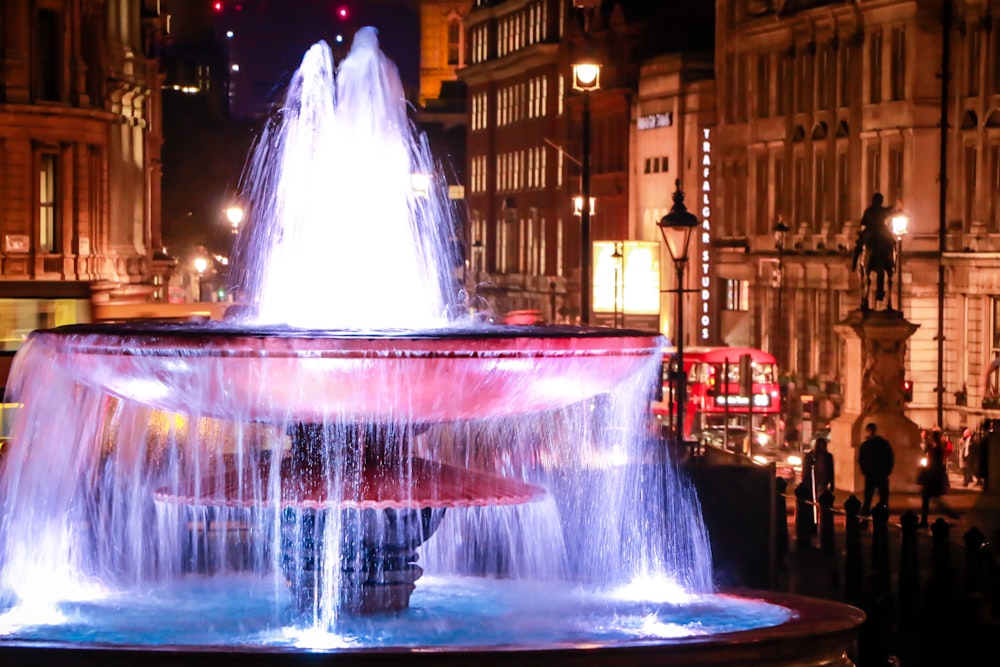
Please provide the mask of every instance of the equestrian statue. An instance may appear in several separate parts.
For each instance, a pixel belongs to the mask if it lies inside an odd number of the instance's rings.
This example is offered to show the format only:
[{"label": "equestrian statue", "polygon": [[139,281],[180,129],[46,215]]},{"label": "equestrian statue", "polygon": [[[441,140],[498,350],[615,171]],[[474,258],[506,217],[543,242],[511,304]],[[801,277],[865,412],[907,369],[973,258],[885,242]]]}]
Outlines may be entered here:
[{"label": "equestrian statue", "polygon": [[[874,193],[870,206],[864,211],[860,223],[860,229],[852,259],[852,270],[859,271],[861,282],[861,310],[866,312],[884,301],[886,310],[892,310],[892,286],[897,264],[897,245],[888,224],[888,219],[894,208],[883,205],[883,196],[879,193]],[[870,299],[871,284],[874,273],[876,285],[873,305]]]}]

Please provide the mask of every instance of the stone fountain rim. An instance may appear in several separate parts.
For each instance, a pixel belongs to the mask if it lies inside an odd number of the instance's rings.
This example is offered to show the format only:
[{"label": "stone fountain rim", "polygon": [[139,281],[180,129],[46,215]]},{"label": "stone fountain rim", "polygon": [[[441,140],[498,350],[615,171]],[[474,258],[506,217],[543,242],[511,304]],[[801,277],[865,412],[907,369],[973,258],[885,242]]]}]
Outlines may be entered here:
[{"label": "stone fountain rim", "polygon": [[174,665],[179,655],[185,656],[185,664],[268,666],[310,664],[333,661],[339,665],[404,664],[467,664],[469,659],[481,657],[490,665],[523,665],[525,659],[534,656],[550,665],[631,665],[645,658],[659,665],[739,665],[751,659],[760,664],[828,665],[852,645],[858,628],[865,619],[864,611],[844,603],[791,594],[741,589],[720,591],[720,596],[754,600],[786,607],[793,613],[789,620],[776,626],[708,635],[650,640],[604,642],[480,645],[440,647],[431,646],[316,649],[264,646],[258,647],[188,645],[118,645],[0,640],[0,657],[33,658],[26,665],[72,665],[76,655],[85,664],[119,665],[132,664],[138,654],[142,654],[144,667]]}]

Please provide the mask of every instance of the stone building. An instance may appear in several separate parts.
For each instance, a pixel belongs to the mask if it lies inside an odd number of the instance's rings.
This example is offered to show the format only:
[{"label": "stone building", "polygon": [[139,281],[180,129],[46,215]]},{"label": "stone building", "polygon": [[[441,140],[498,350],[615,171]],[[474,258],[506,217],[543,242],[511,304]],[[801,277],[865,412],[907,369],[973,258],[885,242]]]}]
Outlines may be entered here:
[{"label": "stone building", "polygon": [[431,100],[435,100],[442,96],[442,83],[447,90],[448,83],[457,81],[457,70],[465,65],[466,52],[465,45],[465,21],[472,4],[471,0],[460,1],[452,0],[419,0],[420,30],[420,59],[418,104],[424,106]]},{"label": "stone building", "polygon": [[138,301],[165,297],[161,291],[172,263],[162,252],[160,209],[161,98],[157,56],[166,25],[155,0],[5,0],[0,5],[0,273],[0,335],[5,351],[15,349],[28,330],[85,320],[89,302]]},{"label": "stone building", "polygon": [[[468,88],[469,126],[466,193],[469,217],[470,287],[488,298],[495,312],[532,309],[551,322],[576,322],[580,317],[582,235],[580,217],[575,214],[573,199],[582,195],[584,103],[590,104],[590,195],[594,200],[589,239],[608,248],[635,237],[630,215],[634,173],[631,169],[630,138],[641,63],[659,54],[684,51],[701,39],[703,48],[712,37],[699,35],[697,25],[711,26],[709,3],[653,3],[635,0],[584,2],[580,0],[475,0],[466,22],[467,65],[458,72]],[[572,63],[586,54],[601,63],[600,87],[586,93],[572,88]],[[595,321],[611,321],[594,300]],[[662,203],[649,205],[667,206],[671,191],[663,191]],[[595,269],[601,255],[595,250]]]},{"label": "stone building", "polygon": [[[876,192],[910,216],[909,232],[902,238],[901,284],[893,285],[893,302],[900,286],[904,316],[920,326],[909,345],[905,370],[914,387],[907,414],[920,425],[943,424],[954,431],[992,415],[997,373],[989,364],[1000,354],[1000,96],[1000,34],[995,27],[1000,7],[984,1],[938,0],[886,2],[719,0],[716,4],[716,74],[718,88],[715,266],[724,289],[749,293],[749,299],[719,313],[719,341],[735,345],[747,344],[775,350],[800,389],[818,397],[818,419],[828,419],[845,378],[844,344],[833,327],[860,304],[859,277],[850,268],[860,215]],[[775,231],[780,220],[788,230],[779,251]]]}]

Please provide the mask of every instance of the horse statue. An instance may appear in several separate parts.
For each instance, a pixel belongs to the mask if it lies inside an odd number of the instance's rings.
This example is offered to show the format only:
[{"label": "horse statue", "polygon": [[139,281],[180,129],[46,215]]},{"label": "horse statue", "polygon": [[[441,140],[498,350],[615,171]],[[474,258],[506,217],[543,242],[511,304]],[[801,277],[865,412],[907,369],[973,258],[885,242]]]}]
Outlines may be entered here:
[{"label": "horse statue", "polygon": [[867,311],[873,308],[870,299],[872,273],[876,279],[875,304],[885,302],[887,310],[892,310],[892,286],[896,268],[896,257],[897,245],[891,231],[888,227],[887,220],[893,208],[882,205],[883,199],[881,193],[874,193],[871,204],[864,212],[860,223],[861,227],[852,259],[852,270],[858,270],[861,280],[861,311]]}]

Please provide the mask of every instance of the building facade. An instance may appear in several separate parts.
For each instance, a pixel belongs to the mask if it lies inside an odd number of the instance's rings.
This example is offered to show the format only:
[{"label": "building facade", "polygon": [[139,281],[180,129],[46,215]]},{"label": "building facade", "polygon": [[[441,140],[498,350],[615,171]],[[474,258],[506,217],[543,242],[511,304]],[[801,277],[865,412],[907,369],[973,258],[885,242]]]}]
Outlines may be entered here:
[{"label": "building facade", "polygon": [[[1000,33],[994,28],[1000,9],[985,1],[939,0],[882,2],[719,0],[716,4],[718,101],[715,262],[723,289],[748,292],[750,299],[739,307],[719,311],[719,339],[732,345],[747,344],[774,350],[800,389],[817,397],[817,417],[832,417],[844,378],[844,344],[834,326],[860,305],[859,275],[852,271],[851,256],[861,214],[876,192],[909,215],[909,232],[900,239],[900,293],[904,316],[920,326],[907,347],[906,375],[914,384],[908,415],[920,425],[941,424],[953,431],[992,415],[997,371],[989,371],[991,360],[1000,355],[1000,52]],[[774,233],[779,221],[789,229],[779,243]]]},{"label": "building facade", "polygon": [[[595,245],[592,280],[600,274],[603,247],[610,257],[624,241],[637,238],[630,217],[633,173],[630,165],[634,101],[642,62],[663,52],[683,50],[693,33],[690,20],[712,8],[701,3],[583,2],[568,0],[476,0],[466,22],[467,65],[458,72],[468,88],[469,128],[466,193],[469,213],[470,289],[485,297],[495,311],[536,310],[548,321],[573,323],[580,320],[582,235],[580,217],[574,209],[574,198],[582,196],[584,108],[589,116],[590,196],[594,199],[589,238]],[[601,63],[600,88],[583,93],[572,88],[572,64],[586,55]],[[594,284],[594,322],[612,324],[621,294],[602,307],[599,286]]]},{"label": "building facade", "polygon": [[143,300],[159,296],[171,263],[162,253],[160,221],[161,136],[160,81],[156,56],[165,28],[156,0],[5,0],[0,6],[0,162],[0,334],[6,350],[17,346],[27,330],[75,321],[85,315],[87,296],[96,302]]},{"label": "building facade", "polygon": [[468,14],[472,4],[471,0],[460,1],[452,0],[419,0],[420,30],[420,59],[418,105],[425,106],[428,101],[441,97],[443,83],[457,81],[457,71],[465,65],[466,50],[465,45],[465,19]]}]

